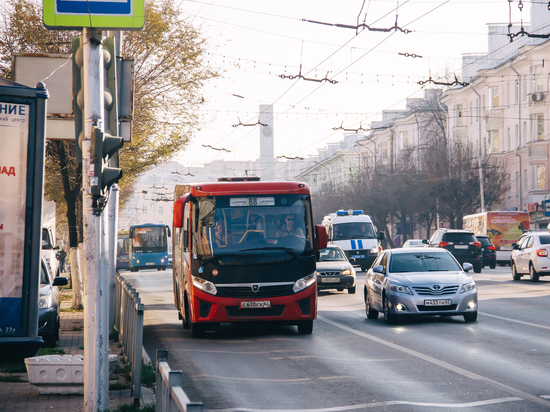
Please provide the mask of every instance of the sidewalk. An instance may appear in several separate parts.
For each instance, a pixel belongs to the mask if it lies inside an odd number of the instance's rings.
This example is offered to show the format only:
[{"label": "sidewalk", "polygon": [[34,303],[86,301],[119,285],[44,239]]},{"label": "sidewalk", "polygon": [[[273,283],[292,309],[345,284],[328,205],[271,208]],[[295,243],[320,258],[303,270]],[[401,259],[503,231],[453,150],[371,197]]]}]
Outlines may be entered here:
[{"label": "sidewalk", "polygon": [[[0,410],[4,412],[31,412],[54,411],[84,411],[84,397],[80,395],[40,395],[38,389],[27,382],[0,382]],[[56,347],[64,350],[66,355],[83,355],[84,334],[83,329],[84,324],[83,312],[71,312],[63,311],[59,313],[61,319],[60,338]],[[109,401],[110,410],[114,411],[119,405],[128,404],[133,405],[133,399],[130,389],[109,391],[110,403]],[[151,389],[142,387],[140,407],[154,402],[154,396]],[[110,341],[110,354],[120,354],[121,350],[116,342]],[[12,376],[17,376],[23,380],[28,381],[27,373],[11,373]],[[71,300],[64,300],[60,302],[62,308],[70,308]]]}]

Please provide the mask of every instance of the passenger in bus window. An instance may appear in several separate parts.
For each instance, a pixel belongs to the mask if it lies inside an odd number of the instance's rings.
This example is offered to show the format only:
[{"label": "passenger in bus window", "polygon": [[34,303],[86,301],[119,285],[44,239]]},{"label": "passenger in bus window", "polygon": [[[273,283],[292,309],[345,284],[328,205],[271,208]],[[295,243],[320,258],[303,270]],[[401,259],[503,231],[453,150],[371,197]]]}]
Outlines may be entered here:
[{"label": "passenger in bus window", "polygon": [[263,217],[260,215],[257,215],[253,216],[253,225],[252,225],[254,230],[263,230]]},{"label": "passenger in bus window", "polygon": [[280,238],[288,236],[304,237],[304,234],[301,228],[295,226],[295,217],[291,214],[287,214],[285,218],[284,224],[277,230],[276,234],[276,238]]},{"label": "passenger in bus window", "polygon": [[223,232],[224,234],[223,225],[221,221],[216,221],[214,228],[215,236],[215,245],[219,247],[226,246],[224,239]]}]

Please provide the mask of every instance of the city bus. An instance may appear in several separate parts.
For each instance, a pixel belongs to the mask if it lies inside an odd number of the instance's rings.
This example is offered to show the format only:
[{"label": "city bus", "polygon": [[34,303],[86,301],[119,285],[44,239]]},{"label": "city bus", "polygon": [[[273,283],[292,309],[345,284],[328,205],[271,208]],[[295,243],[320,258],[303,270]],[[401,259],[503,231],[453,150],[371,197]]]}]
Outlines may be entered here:
[{"label": "city bus", "polygon": [[131,226],[129,230],[129,266],[131,272],[136,272],[142,269],[149,269],[166,270],[169,264],[168,253],[168,237],[171,237],[171,231],[168,225],[151,223],[147,223]]},{"label": "city bus", "polygon": [[129,233],[126,231],[122,231],[118,233],[117,240],[117,251],[116,270],[120,270],[123,269],[128,270],[130,269],[129,264]]},{"label": "city bus", "polygon": [[173,280],[174,302],[185,329],[190,329],[192,338],[203,336],[206,330],[224,323],[276,323],[297,326],[300,334],[311,334],[317,310],[316,263],[320,250],[327,246],[325,227],[313,224],[310,190],[306,183],[294,182],[262,182],[257,178],[221,178],[216,182],[176,185],[173,219]]}]

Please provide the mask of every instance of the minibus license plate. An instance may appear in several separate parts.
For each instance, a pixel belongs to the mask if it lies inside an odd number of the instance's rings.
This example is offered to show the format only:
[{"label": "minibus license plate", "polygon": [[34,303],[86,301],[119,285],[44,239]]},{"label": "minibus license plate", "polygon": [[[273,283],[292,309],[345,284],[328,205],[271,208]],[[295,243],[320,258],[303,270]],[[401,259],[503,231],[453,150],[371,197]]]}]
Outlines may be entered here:
[{"label": "minibus license plate", "polygon": [[451,300],[449,299],[447,300],[425,300],[424,302],[425,306],[447,306],[451,305]]},{"label": "minibus license plate", "polygon": [[241,309],[254,308],[270,308],[271,306],[271,302],[269,301],[242,301],[240,307]]}]

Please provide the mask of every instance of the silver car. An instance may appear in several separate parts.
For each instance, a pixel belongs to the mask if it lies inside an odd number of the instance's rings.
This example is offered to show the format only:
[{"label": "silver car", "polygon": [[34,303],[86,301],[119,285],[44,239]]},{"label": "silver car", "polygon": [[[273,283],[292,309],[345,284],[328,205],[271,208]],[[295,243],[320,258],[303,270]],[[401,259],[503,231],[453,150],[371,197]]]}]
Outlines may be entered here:
[{"label": "silver car", "polygon": [[464,263],[464,269],[446,249],[434,248],[412,248],[384,250],[376,260],[367,273],[364,288],[364,296],[367,318],[372,319],[378,318],[379,312],[383,312],[385,321],[389,324],[394,323],[401,317],[416,316],[463,316],[466,322],[472,322],[477,320],[477,308],[478,304],[476,283],[473,278],[467,273],[473,266],[469,263]]},{"label": "silver car", "polygon": [[512,244],[513,250],[511,257],[511,264],[513,279],[520,280],[523,275],[529,275],[532,282],[537,282],[540,276],[550,276],[550,259],[549,255],[550,247],[550,232],[546,230],[538,232],[527,232],[522,235],[516,244]]}]

